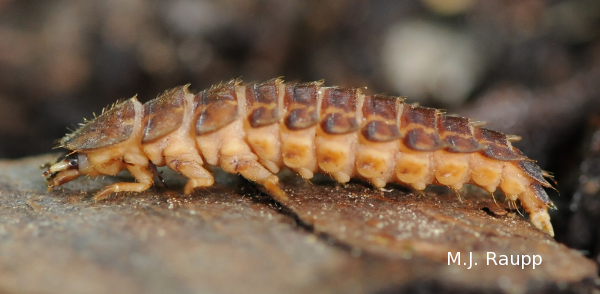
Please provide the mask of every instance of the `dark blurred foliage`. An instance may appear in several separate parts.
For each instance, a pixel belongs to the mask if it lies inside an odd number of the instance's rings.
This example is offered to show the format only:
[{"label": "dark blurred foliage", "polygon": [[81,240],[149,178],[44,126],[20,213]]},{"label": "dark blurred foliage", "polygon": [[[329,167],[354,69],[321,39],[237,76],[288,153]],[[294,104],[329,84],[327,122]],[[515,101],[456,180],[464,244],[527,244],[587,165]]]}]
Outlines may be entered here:
[{"label": "dark blurred foliage", "polygon": [[583,130],[587,119],[600,109],[600,0],[455,0],[382,0],[376,1],[342,0],[243,0],[203,1],[181,0],[170,1],[114,0],[82,1],[69,0],[27,1],[0,0],[0,157],[13,158],[50,151],[55,141],[80,122],[118,99],[136,95],[143,102],[174,86],[191,83],[194,91],[200,90],[220,81],[241,77],[246,81],[258,81],[283,76],[289,81],[308,81],[325,79],[327,85],[368,87],[367,91],[410,96],[408,100],[488,122],[490,128],[524,137],[516,145],[544,168],[556,172],[563,196],[551,195],[560,208],[554,216],[559,240],[568,216],[569,184],[577,180]]},{"label": "dark blurred foliage", "polygon": [[600,180],[600,114],[591,119],[589,130],[585,136],[584,151],[584,157],[580,165],[581,173],[578,179],[578,183],[573,194],[573,200],[570,207],[573,212],[566,231],[566,239],[569,246],[582,250],[600,265],[600,221]]}]

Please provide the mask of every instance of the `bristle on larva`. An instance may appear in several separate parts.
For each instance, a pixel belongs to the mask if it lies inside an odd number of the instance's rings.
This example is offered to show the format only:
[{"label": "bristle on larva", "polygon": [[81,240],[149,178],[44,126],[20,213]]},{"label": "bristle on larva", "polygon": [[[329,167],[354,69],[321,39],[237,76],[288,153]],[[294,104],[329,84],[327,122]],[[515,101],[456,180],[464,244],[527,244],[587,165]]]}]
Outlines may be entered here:
[{"label": "bristle on larva", "polygon": [[550,235],[554,235],[547,210],[553,205],[542,187],[552,187],[544,178],[550,176],[510,144],[519,140],[519,136],[502,134],[482,127],[484,123],[471,121],[467,118],[447,115],[439,110],[405,103],[404,98],[381,95],[364,95],[361,88],[323,87],[323,81],[304,83],[285,83],[278,78],[264,82],[245,85],[239,80],[220,83],[196,94],[189,93],[187,85],[168,90],[143,105],[134,98],[117,103],[61,140],[59,146],[71,151],[68,156],[60,159],[45,172],[50,189],[81,176],[114,175],[126,168],[137,179],[136,183],[117,183],[103,189],[94,198],[99,200],[114,192],[143,191],[151,186],[156,173],[155,166],[167,166],[189,178],[183,193],[190,194],[196,188],[214,185],[213,175],[203,167],[204,162],[264,185],[277,199],[285,199],[287,195],[279,188],[276,174],[283,166],[295,171],[303,178],[310,179],[316,173],[326,173],[342,184],[355,177],[363,178],[379,189],[391,182],[402,184],[421,191],[429,184],[443,185],[459,191],[467,183],[475,184],[492,193],[499,187],[510,201],[520,200],[534,225]]}]

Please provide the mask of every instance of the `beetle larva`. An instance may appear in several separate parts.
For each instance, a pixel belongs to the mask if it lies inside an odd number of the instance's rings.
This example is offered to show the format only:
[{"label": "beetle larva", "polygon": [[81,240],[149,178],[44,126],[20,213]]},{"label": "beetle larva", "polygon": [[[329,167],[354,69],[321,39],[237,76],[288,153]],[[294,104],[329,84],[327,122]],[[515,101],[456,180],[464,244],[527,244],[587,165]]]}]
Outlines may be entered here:
[{"label": "beetle larva", "polygon": [[95,195],[94,200],[100,200],[115,192],[131,191],[140,192],[151,187],[157,166],[167,166],[189,178],[183,192],[190,195],[195,188],[214,185],[213,175],[203,167],[203,161],[261,184],[276,197],[286,199],[285,193],[279,188],[276,174],[283,165],[308,180],[317,172],[328,174],[340,183],[348,182],[353,176],[364,179],[381,189],[390,181],[422,190],[429,184],[440,184],[459,191],[465,183],[472,183],[492,193],[499,187],[511,202],[519,199],[535,227],[553,236],[553,230],[547,210],[553,205],[543,188],[552,186],[543,178],[546,174],[532,161],[511,145],[511,136],[476,126],[467,118],[446,115],[435,109],[405,104],[402,98],[379,95],[365,95],[357,88],[322,87],[322,82],[285,83],[279,78],[244,86],[238,79],[218,84],[195,95],[188,92],[188,85],[175,88],[142,105],[135,97],[117,104],[103,114],[62,138],[59,146],[72,151],[48,168],[45,174],[50,189],[81,176],[115,175],[123,169],[130,170],[137,183],[117,183],[107,187]]}]

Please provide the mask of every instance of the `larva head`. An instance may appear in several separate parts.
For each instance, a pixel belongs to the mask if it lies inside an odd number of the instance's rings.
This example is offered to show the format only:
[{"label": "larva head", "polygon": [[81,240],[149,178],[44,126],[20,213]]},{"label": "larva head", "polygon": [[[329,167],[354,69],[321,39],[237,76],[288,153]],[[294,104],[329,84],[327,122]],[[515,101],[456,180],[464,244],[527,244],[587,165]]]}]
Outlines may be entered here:
[{"label": "larva head", "polygon": [[71,152],[59,157],[55,163],[48,163],[42,167],[46,169],[43,174],[46,179],[49,189],[61,185],[78,177],[83,174],[80,169],[81,165],[85,168],[88,164],[87,157],[85,154],[75,152]]},{"label": "larva head", "polygon": [[[140,124],[139,114],[142,113],[142,106],[134,97],[114,105],[93,120],[88,121],[75,131],[63,137],[60,141],[58,147],[70,150],[68,154],[61,157],[54,163],[45,165],[47,169],[44,173],[49,188],[63,184],[83,175],[96,176],[100,174],[117,174],[122,168],[122,156],[125,151],[120,147],[127,146],[127,140],[131,139],[136,125]],[[88,162],[88,156],[92,157],[97,155],[93,165]],[[103,170],[97,170],[97,166],[102,166]]]}]

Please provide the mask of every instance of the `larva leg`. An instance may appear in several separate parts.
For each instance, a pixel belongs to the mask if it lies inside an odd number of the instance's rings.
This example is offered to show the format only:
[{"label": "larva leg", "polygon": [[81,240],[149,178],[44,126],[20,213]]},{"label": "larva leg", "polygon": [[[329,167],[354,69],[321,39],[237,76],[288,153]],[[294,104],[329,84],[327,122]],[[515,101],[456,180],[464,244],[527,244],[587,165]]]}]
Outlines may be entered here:
[{"label": "larva leg", "polygon": [[185,176],[190,178],[184,188],[184,194],[189,195],[192,193],[195,188],[212,186],[214,183],[214,178],[211,173],[202,167],[202,162],[200,157],[196,155],[187,155],[189,156],[171,157],[166,157],[165,159],[169,168],[182,173]]},{"label": "larva leg", "polygon": [[110,193],[123,192],[141,192],[146,190],[152,186],[153,182],[153,175],[151,171],[147,167],[139,165],[127,165],[127,168],[134,177],[139,183],[117,183],[107,187],[98,193],[94,196],[94,200],[97,201],[102,200],[108,197]]},{"label": "larva leg", "polygon": [[255,181],[261,184],[275,196],[283,200],[287,200],[287,197],[283,191],[278,186],[279,179],[277,177],[258,162],[258,157],[253,153],[248,145],[243,141],[242,136],[236,136],[235,131],[226,142],[224,142],[220,149],[220,165],[223,170],[229,173],[240,174],[250,180]]},{"label": "larva leg", "polygon": [[227,172],[240,174],[248,180],[255,181],[263,185],[274,196],[281,200],[286,200],[288,199],[284,192],[278,187],[279,178],[264,167],[254,159],[244,159],[243,156],[234,156],[230,157],[228,156],[222,158],[221,164],[221,168]]}]

